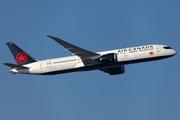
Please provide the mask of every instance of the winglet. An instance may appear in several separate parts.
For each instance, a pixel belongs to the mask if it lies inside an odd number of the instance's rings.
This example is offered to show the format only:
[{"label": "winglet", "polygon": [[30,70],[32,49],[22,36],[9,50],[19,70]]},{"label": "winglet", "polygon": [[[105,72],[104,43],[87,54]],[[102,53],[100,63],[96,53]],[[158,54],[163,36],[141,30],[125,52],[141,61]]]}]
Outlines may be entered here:
[{"label": "winglet", "polygon": [[59,40],[66,42],[65,41],[59,38],[46,34],[46,36],[56,41],[56,43],[58,39]]},{"label": "winglet", "polygon": [[46,36],[52,38],[52,39],[56,37],[51,36],[47,34],[45,34]]}]

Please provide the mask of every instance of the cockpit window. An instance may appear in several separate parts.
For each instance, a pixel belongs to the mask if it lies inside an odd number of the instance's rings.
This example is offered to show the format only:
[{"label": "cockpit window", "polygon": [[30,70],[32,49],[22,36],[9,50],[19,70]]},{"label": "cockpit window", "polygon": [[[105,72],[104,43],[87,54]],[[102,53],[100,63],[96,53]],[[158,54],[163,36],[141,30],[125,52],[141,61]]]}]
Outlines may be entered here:
[{"label": "cockpit window", "polygon": [[173,49],[170,47],[162,47],[165,49]]}]

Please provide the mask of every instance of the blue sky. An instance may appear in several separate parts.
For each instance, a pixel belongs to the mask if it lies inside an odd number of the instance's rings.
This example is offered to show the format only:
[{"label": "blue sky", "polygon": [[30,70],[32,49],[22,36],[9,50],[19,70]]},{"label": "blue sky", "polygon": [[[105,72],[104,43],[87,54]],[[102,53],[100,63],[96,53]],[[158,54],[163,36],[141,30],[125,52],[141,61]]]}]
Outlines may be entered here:
[{"label": "blue sky", "polygon": [[[96,71],[72,73],[50,76],[13,75],[7,72],[10,69],[2,64],[0,68],[1,73],[0,86],[0,119],[3,120],[56,120],[110,120],[112,119],[117,120],[121,119],[126,120],[148,120],[157,119],[170,120],[168,119],[176,120],[180,119],[180,86],[179,62],[180,58],[178,54],[171,58],[159,61],[136,64],[126,66],[126,73],[122,75],[111,76],[100,71]],[[70,0],[63,1],[59,0],[47,1],[49,0],[39,1],[32,0],[30,1],[19,0],[17,1],[1,0],[0,9],[0,44],[0,63],[6,62],[15,63],[14,59],[5,43],[9,41],[13,41],[22,48],[36,58],[40,60],[57,57],[69,56],[71,53],[64,50],[65,49],[44,35],[48,34],[56,36],[81,47],[91,51],[100,51],[140,45],[153,44],[165,44],[170,46],[178,52],[180,51],[180,1],[176,0],[122,0],[98,0],[78,0],[74,1]]]}]

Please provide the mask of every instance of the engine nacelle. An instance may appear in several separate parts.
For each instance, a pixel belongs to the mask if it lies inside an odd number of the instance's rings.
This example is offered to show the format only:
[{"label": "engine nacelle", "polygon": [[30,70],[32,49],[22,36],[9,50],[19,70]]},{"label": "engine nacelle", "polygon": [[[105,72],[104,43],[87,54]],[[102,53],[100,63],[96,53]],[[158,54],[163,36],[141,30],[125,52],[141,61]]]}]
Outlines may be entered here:
[{"label": "engine nacelle", "polygon": [[99,62],[106,63],[104,64],[116,63],[117,61],[117,54],[115,53],[108,53],[110,54],[103,55],[99,58],[96,60]]},{"label": "engine nacelle", "polygon": [[111,68],[106,71],[111,75],[116,75],[125,73],[125,69],[124,65],[122,65],[120,66],[115,68]]}]

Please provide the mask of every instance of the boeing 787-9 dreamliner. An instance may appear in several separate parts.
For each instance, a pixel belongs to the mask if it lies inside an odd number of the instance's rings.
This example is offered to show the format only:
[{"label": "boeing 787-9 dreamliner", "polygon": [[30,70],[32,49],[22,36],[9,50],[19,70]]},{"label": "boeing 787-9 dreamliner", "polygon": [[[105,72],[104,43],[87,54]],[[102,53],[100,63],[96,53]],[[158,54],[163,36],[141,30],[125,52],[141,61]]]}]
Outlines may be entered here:
[{"label": "boeing 787-9 dreamliner", "polygon": [[112,50],[99,52],[92,52],[74,45],[63,40],[53,36],[47,35],[49,37],[61,45],[67,50],[68,50],[74,54],[71,56],[66,57],[56,58],[45,60],[39,60],[35,59],[30,55],[15,44],[12,42],[7,42],[7,44],[15,59],[17,63],[18,64],[6,63],[2,63],[5,65],[11,68],[13,68],[9,71],[14,74],[23,74],[44,75],[52,75],[72,72],[76,72],[94,70],[100,70],[111,75],[123,74],[125,71],[125,65],[130,64],[158,60],[168,58],[173,56],[176,55],[176,51],[174,50],[170,47],[166,45],[155,44],[151,45],[146,45],[134,47],[119,49]]}]

